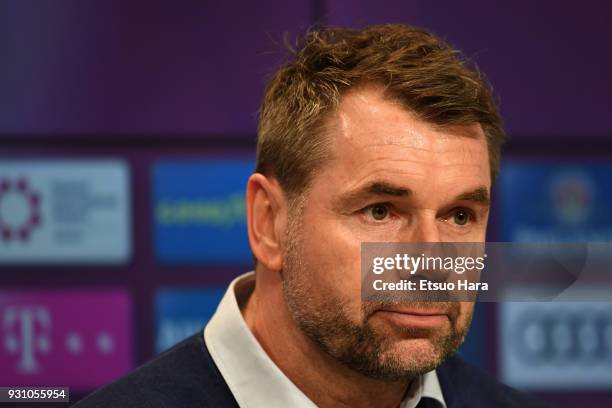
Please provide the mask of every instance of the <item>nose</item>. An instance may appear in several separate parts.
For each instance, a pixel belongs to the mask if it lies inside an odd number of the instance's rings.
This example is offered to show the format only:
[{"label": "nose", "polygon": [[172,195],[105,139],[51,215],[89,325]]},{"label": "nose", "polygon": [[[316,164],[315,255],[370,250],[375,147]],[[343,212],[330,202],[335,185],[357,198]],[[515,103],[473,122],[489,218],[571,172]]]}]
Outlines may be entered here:
[{"label": "nose", "polygon": [[407,229],[407,230],[402,233],[401,241],[407,243],[432,243],[441,242],[441,238],[438,221],[434,214],[422,214],[415,217]]},{"label": "nose", "polygon": [[[410,255],[417,257],[423,255],[430,257],[444,256],[444,252],[447,247],[438,243],[442,242],[440,231],[440,226],[435,214],[420,214],[420,216],[414,218],[410,226],[402,235],[401,242],[407,244],[405,247],[409,249]],[[431,268],[427,270],[421,270],[412,275],[410,279],[417,280],[425,279],[435,282],[443,282],[449,280],[449,273],[438,268]]]}]

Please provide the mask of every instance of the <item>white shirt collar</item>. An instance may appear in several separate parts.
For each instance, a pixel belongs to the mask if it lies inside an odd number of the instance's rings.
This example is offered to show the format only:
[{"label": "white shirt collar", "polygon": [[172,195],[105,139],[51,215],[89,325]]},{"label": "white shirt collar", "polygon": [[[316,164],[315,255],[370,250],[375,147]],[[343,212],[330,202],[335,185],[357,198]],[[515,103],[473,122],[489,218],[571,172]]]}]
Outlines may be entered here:
[{"label": "white shirt collar", "polygon": [[[240,290],[239,297],[248,297],[254,286],[254,273],[250,272],[234,279],[229,286],[214,315],[204,330],[204,338],[210,354],[240,407],[246,408],[251,407],[317,407],[314,403],[280,370],[268,356],[249,329],[242,316],[237,298],[236,289]],[[437,400],[446,408],[440,385],[434,369],[419,378],[418,386],[411,390],[402,403],[401,408],[414,408],[422,397],[429,397]]]}]

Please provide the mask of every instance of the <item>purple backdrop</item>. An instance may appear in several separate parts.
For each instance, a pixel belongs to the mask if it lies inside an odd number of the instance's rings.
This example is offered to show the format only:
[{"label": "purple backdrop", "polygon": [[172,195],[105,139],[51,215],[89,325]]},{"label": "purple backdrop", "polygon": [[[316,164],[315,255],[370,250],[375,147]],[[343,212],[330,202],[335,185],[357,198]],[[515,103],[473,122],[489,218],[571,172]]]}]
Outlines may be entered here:
[{"label": "purple backdrop", "polygon": [[[125,267],[20,267],[0,272],[2,291],[120,287],[131,293],[134,319],[133,332],[134,365],[153,356],[153,293],[162,286],[220,285],[247,268],[244,264],[226,268],[161,266],[155,262],[151,239],[150,166],[159,159],[253,154],[256,116],[266,79],[283,55],[281,43],[283,32],[299,33],[315,23],[361,26],[372,23],[405,22],[425,27],[447,39],[478,63],[495,87],[512,141],[507,148],[514,155],[537,157],[553,153],[561,157],[612,157],[612,124],[608,118],[612,108],[612,52],[608,43],[612,35],[612,3],[600,0],[578,2],[538,1],[491,2],[482,0],[456,1],[393,0],[382,3],[360,0],[317,0],[250,2],[229,1],[131,2],[116,0],[83,2],[78,0],[18,0],[0,2],[0,157],[122,157],[129,161],[133,183],[133,260]],[[563,407],[589,402],[592,407],[612,404],[611,392],[546,394],[546,398]],[[492,310],[484,310],[484,364],[495,373],[495,317]]]}]

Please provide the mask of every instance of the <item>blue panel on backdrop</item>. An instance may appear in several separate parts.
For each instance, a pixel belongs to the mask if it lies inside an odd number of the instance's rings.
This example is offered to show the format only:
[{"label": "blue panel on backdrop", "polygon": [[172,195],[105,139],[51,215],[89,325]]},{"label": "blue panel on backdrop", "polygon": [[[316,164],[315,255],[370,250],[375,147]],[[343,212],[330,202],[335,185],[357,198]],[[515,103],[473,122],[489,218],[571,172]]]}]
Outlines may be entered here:
[{"label": "blue panel on backdrop", "polygon": [[501,239],[505,241],[541,242],[560,241],[612,241],[612,212],[609,207],[612,202],[612,163],[589,163],[579,162],[561,163],[541,161],[512,161],[504,163],[500,174],[501,210],[500,215]]},{"label": "blue panel on backdrop", "polygon": [[163,161],[156,164],[153,170],[153,209],[156,258],[163,263],[204,264],[251,264],[252,260],[248,241],[246,225],[245,198],[246,183],[254,167],[254,160],[230,160],[186,161]]},{"label": "blue panel on backdrop", "polygon": [[225,287],[211,287],[209,288],[169,289],[162,289],[157,292],[155,299],[155,325],[156,329],[155,340],[155,349],[157,353],[165,350],[178,342],[195,333],[202,330],[215,311],[225,291]]},{"label": "blue panel on backdrop", "polygon": [[[508,302],[498,305],[498,366],[501,380],[514,387],[541,391],[555,391],[608,389],[612,383],[611,376],[612,362],[605,346],[592,348],[592,344],[604,344],[602,325],[608,324],[612,302]],[[612,182],[612,163],[590,162],[511,161],[504,163],[500,176],[501,211],[499,215],[502,240],[522,242],[565,242],[612,241]]]}]

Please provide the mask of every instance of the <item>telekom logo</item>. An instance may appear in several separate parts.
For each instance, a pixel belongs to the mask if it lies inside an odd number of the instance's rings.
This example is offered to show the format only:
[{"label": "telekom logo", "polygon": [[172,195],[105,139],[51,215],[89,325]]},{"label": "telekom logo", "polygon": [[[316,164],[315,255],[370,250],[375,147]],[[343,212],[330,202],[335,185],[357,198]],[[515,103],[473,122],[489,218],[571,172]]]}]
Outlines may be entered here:
[{"label": "telekom logo", "polygon": [[[51,314],[47,308],[40,306],[9,306],[4,311],[2,318],[2,325],[4,336],[4,348],[7,353],[18,357],[16,369],[20,374],[35,374],[41,371],[39,356],[48,355],[52,350],[52,323]],[[87,345],[84,334],[76,330],[69,330],[60,334],[59,340],[61,344],[55,346],[55,352],[68,353],[63,355],[77,356],[83,354],[88,349],[101,357],[113,355],[116,347],[115,337],[105,330],[97,331],[93,337],[93,344]]]},{"label": "telekom logo", "polygon": [[50,331],[51,333],[51,320],[49,312],[45,307],[9,307],[5,309],[3,317],[3,327],[5,335],[4,344],[6,351],[10,354],[19,355],[19,360],[17,366],[18,373],[35,373],[39,371],[40,367],[36,357],[38,353],[48,354],[51,349]]},{"label": "telekom logo", "polygon": [[68,384],[75,389],[86,391],[97,388],[126,373],[132,365],[131,306],[129,293],[122,289],[100,290],[70,288],[65,290],[0,291],[0,384],[31,386],[38,385],[42,386]]}]

